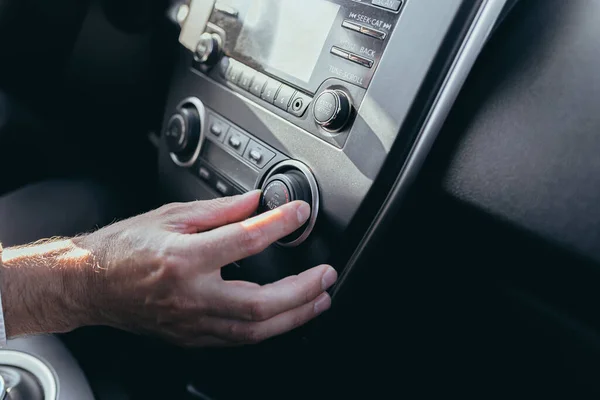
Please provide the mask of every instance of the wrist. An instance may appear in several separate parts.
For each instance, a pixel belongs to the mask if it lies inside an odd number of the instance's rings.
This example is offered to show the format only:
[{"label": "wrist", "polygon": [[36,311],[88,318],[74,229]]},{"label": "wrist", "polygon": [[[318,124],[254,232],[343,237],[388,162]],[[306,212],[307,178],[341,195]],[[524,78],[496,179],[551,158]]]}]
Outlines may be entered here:
[{"label": "wrist", "polygon": [[76,245],[77,239],[63,239],[42,242],[28,246],[4,249],[2,257],[2,267],[0,284],[3,296],[7,336],[12,337],[30,334],[66,332],[93,323],[93,317],[90,313],[91,283],[93,279],[93,256],[91,252]]}]

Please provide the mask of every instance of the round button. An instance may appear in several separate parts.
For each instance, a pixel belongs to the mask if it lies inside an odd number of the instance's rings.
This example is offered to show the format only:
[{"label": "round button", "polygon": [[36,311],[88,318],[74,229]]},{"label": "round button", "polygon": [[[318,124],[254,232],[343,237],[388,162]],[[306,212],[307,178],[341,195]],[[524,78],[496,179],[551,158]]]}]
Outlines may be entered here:
[{"label": "round button", "polygon": [[348,96],[342,90],[334,90],[328,89],[320,94],[315,101],[313,111],[313,115],[316,123],[326,130],[332,132],[337,132],[343,129],[350,119],[352,112],[352,105]]},{"label": "round button", "polygon": [[267,211],[272,210],[292,201],[291,196],[290,189],[283,181],[279,180],[273,180],[269,183],[268,183],[263,192],[262,198],[261,205],[263,212]]},{"label": "round button", "polygon": [[285,246],[296,246],[303,242],[311,232],[314,226],[318,209],[318,189],[313,176],[309,169],[297,162],[293,161],[288,161],[281,164],[282,168],[275,167],[273,173],[268,175],[265,181],[262,185],[262,193],[259,210],[260,213],[266,212],[275,209],[293,201],[301,200],[307,203],[311,206],[311,216],[307,222],[300,228],[294,232],[278,241],[279,244]]},{"label": "round button", "polygon": [[314,117],[317,123],[321,124],[325,124],[333,118],[337,112],[338,106],[337,96],[335,96],[335,93],[330,91],[325,91],[319,96],[315,102],[314,111]]}]

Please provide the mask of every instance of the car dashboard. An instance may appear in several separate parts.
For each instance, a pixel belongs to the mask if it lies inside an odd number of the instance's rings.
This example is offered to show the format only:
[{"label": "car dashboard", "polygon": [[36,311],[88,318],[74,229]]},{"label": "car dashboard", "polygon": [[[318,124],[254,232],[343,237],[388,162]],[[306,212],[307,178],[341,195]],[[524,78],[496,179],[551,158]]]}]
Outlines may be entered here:
[{"label": "car dashboard", "polygon": [[342,271],[355,246],[348,234],[351,224],[361,225],[382,208],[382,202],[367,198],[378,186],[381,192],[391,191],[389,177],[410,179],[435,137],[475,59],[502,13],[506,2],[474,2],[452,1],[437,3],[389,1],[305,1],[233,1],[172,3],[170,15],[179,28],[180,56],[170,84],[159,151],[160,182],[170,201],[185,201],[231,195],[262,189],[261,210],[268,210],[293,200],[306,200],[313,210],[307,225],[258,256],[241,261],[229,271],[233,277],[267,283],[318,264],[335,261]]},{"label": "car dashboard", "polygon": [[[45,102],[56,91],[45,78],[31,73],[25,96],[56,114],[61,110],[76,142],[85,123],[94,142],[73,164],[88,161],[107,179],[126,173],[124,192],[139,190],[152,205],[211,199],[261,190],[260,213],[299,199],[311,205],[311,216],[304,226],[259,254],[222,268],[223,278],[267,284],[327,262],[336,268],[340,278],[331,291],[333,309],[307,325],[259,345],[227,349],[183,349],[107,330],[90,335],[115,345],[113,352],[80,343],[72,347],[98,395],[89,367],[100,357],[117,370],[135,398],[242,398],[439,397],[456,392],[472,398],[600,393],[596,380],[600,321],[597,316],[598,211],[597,114],[597,6],[586,1],[446,0],[170,0],[143,11],[137,2],[91,1],[79,24],[70,25],[77,33],[66,69],[65,101]],[[147,382],[165,381],[159,391]]]}]

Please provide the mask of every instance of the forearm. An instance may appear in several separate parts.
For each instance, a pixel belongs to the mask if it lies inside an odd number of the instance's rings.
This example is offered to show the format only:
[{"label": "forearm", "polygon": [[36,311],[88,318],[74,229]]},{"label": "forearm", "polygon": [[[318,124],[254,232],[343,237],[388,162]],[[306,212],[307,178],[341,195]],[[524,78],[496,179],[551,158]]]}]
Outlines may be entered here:
[{"label": "forearm", "polygon": [[94,277],[95,259],[89,251],[77,245],[81,239],[52,239],[26,246],[4,249],[0,266],[0,284],[7,334],[8,338],[31,334],[65,332],[93,322],[90,314],[91,288]]}]

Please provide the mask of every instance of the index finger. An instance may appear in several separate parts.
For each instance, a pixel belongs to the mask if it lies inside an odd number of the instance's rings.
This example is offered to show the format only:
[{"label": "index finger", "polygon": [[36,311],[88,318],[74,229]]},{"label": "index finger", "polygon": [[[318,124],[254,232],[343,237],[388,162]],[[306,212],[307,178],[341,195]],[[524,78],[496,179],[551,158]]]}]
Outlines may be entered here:
[{"label": "index finger", "polygon": [[307,203],[300,201],[294,201],[245,221],[224,226],[216,229],[193,236],[191,240],[197,241],[198,246],[190,246],[200,252],[200,256],[214,267],[219,268],[228,264],[259,253],[278,240],[292,233],[298,229],[308,220],[311,210]]}]

